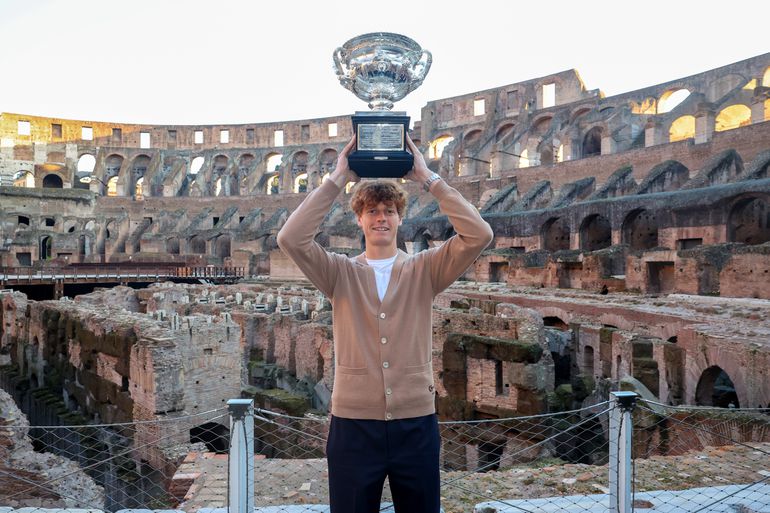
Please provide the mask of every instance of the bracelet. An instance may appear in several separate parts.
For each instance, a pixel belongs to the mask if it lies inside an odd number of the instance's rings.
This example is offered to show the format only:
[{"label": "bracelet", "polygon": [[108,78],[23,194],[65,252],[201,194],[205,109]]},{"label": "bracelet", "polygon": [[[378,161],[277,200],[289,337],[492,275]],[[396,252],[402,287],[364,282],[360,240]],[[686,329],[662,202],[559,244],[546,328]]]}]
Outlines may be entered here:
[{"label": "bracelet", "polygon": [[430,192],[429,191],[431,184],[441,179],[440,175],[434,172],[430,176],[424,183],[423,185],[426,192]]}]

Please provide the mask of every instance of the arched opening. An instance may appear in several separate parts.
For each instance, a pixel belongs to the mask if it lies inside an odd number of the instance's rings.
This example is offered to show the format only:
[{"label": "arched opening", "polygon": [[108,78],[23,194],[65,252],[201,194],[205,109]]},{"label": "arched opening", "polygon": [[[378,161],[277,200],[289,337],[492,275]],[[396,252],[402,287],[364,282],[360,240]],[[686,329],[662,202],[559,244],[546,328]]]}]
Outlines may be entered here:
[{"label": "arched opening", "polygon": [[575,111],[571,114],[570,121],[570,123],[574,123],[577,119],[585,115],[589,112],[590,112],[590,108],[588,107],[580,107]]},{"label": "arched opening", "polygon": [[717,132],[729,130],[744,126],[751,125],[751,111],[749,107],[741,104],[738,104],[727,107],[721,111],[720,111],[715,120],[715,131]]},{"label": "arched opening", "polygon": [[662,94],[658,102],[658,114],[666,113],[671,111],[685,100],[690,95],[690,91],[686,89],[675,89]]},{"label": "arched opening", "polygon": [[728,222],[728,242],[738,242],[751,245],[761,244],[770,241],[770,209],[768,209],[768,202],[763,199],[758,197],[752,197],[743,199],[735,204],[730,212]]},{"label": "arched opening", "polygon": [[208,451],[222,454],[226,454],[229,450],[229,429],[221,424],[212,422],[208,422],[198,426],[194,427],[190,429],[190,443],[203,442],[206,446]]},{"label": "arched opening", "polygon": [[118,178],[119,177],[115,176],[111,178],[110,178],[107,183],[107,196],[113,196],[111,197],[117,196],[117,186]]},{"label": "arched opening", "polygon": [[552,116],[547,116],[540,119],[535,122],[532,127],[531,132],[537,136],[541,136],[545,134],[549,129],[551,125],[552,120]]},{"label": "arched opening", "polygon": [[222,177],[218,177],[215,181],[214,188],[214,196],[218,196],[223,195],[222,192]]},{"label": "arched opening", "polygon": [[454,137],[445,135],[438,137],[429,144],[429,159],[437,159],[441,158],[444,150],[448,144],[454,141]]},{"label": "arched opening", "polygon": [[588,346],[584,346],[583,361],[583,373],[589,376],[594,376],[594,350],[592,346]]},{"label": "arched opening", "polygon": [[40,239],[39,256],[39,260],[47,260],[51,259],[52,255],[52,238],[49,236],[45,236]]},{"label": "arched opening", "polygon": [[308,176],[306,172],[297,176],[294,181],[293,191],[296,193],[303,193],[307,192],[308,182]]},{"label": "arched opening", "polygon": [[308,153],[304,151],[298,151],[293,155],[291,168],[292,176],[296,176],[299,174],[306,174],[307,170],[308,157]]},{"label": "arched opening", "polygon": [[132,165],[130,181],[128,191],[136,199],[137,188],[137,184],[144,176],[147,171],[151,158],[147,155],[142,154],[134,158]]},{"label": "arched opening", "polygon": [[91,254],[91,250],[90,239],[85,235],[80,235],[78,238],[78,251],[79,255],[83,256],[87,256]]},{"label": "arched opening", "polygon": [[417,233],[413,241],[413,254],[416,254],[422,251],[426,250],[430,248],[430,241],[432,237],[429,231],[423,230]]},{"label": "arched opening", "polygon": [[543,226],[541,233],[541,247],[546,250],[552,252],[570,249],[570,230],[565,218],[550,218]]},{"label": "arched opening", "polygon": [[511,123],[502,126],[498,129],[495,135],[495,142],[501,142],[509,135],[514,132],[515,125]]},{"label": "arched opening", "polygon": [[178,237],[173,237],[166,240],[166,252],[169,254],[180,254],[180,243]]},{"label": "arched opening", "polygon": [[190,166],[190,170],[189,174],[193,175],[197,175],[203,165],[205,160],[203,156],[198,156],[193,159]]},{"label": "arched opening", "polygon": [[220,258],[227,258],[231,256],[231,237],[228,235],[222,235],[217,238],[214,245],[215,255]]},{"label": "arched opening", "polygon": [[42,185],[43,188],[63,188],[63,182],[62,178],[58,175],[53,173],[50,173],[43,178]]},{"label": "arched opening", "polygon": [[86,153],[81,156],[78,161],[77,168],[77,173],[85,173],[89,174],[93,173],[95,167],[96,161],[94,155]]},{"label": "arched opening", "polygon": [[474,145],[479,142],[482,134],[482,132],[479,128],[475,130],[472,130],[466,134],[463,138],[463,147],[466,148]]},{"label": "arched opening", "polygon": [[766,87],[770,87],[770,67],[768,67],[765,71],[762,80],[762,86]]},{"label": "arched opening", "polygon": [[280,183],[279,176],[276,174],[267,177],[266,182],[266,194],[270,195],[271,194],[278,194],[279,192]]},{"label": "arched opening", "polygon": [[609,220],[598,214],[594,214],[585,218],[581,225],[580,232],[580,241],[581,249],[585,251],[595,251],[611,246],[611,226]]},{"label": "arched opening", "polygon": [[569,331],[569,325],[558,316],[544,316],[543,319],[544,326],[564,331]]},{"label": "arched opening", "polygon": [[35,188],[35,183],[34,174],[28,170],[21,170],[14,175],[13,184],[16,187],[20,187]]},{"label": "arched opening", "polygon": [[669,141],[674,142],[694,138],[695,134],[695,117],[690,115],[686,115],[678,118],[671,124],[669,131]]},{"label": "arched opening", "polygon": [[637,209],[628,214],[623,224],[622,233],[622,239],[623,243],[628,244],[632,250],[642,250],[654,248],[658,245],[658,224],[655,214],[645,209]]},{"label": "arched opening", "polygon": [[519,157],[519,168],[528,168],[530,165],[530,160],[528,156],[528,149],[524,149],[521,153]]},{"label": "arched opening", "polygon": [[239,173],[241,179],[249,174],[254,164],[255,160],[255,156],[251,154],[244,154],[239,157],[238,166]]},{"label": "arched opening", "polygon": [[727,373],[718,366],[711,366],[704,371],[699,379],[696,389],[696,405],[703,406],[711,406],[723,408],[734,407],[739,409],[740,406],[734,384]]},{"label": "arched opening", "polygon": [[144,180],[145,180],[144,176],[141,176],[136,182],[136,184],[134,190],[134,197],[138,200],[139,200],[143,199],[144,193]]},{"label": "arched opening", "polygon": [[329,173],[334,170],[336,164],[337,156],[337,151],[333,149],[326,149],[320,154],[319,159],[319,168],[321,176],[325,176]]},{"label": "arched opening", "polygon": [[206,254],[206,241],[200,236],[197,235],[192,237],[189,241],[189,250],[191,254],[197,254],[201,255]]},{"label": "arched opening", "polygon": [[597,126],[589,130],[585,135],[582,146],[582,157],[588,157],[601,154],[601,141],[603,133],[603,128]]},{"label": "arched opening", "polygon": [[268,156],[266,160],[266,166],[265,173],[271,173],[276,172],[279,170],[282,163],[283,155],[281,154],[277,154],[273,153]]}]

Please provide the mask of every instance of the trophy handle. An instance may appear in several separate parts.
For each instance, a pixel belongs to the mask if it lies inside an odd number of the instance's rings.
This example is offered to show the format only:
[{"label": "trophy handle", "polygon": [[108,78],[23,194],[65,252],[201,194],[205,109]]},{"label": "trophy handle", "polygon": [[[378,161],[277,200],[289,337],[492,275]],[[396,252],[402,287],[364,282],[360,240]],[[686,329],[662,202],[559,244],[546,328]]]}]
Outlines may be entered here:
[{"label": "trophy handle", "polygon": [[432,62],[432,56],[431,52],[427,50],[423,50],[421,57],[419,61],[415,66],[414,71],[416,77],[420,83],[424,80],[431,66]]},{"label": "trophy handle", "polygon": [[347,68],[343,66],[343,61],[345,57],[345,50],[341,47],[339,47],[334,50],[333,57],[337,74],[338,76],[348,78],[348,72]]}]

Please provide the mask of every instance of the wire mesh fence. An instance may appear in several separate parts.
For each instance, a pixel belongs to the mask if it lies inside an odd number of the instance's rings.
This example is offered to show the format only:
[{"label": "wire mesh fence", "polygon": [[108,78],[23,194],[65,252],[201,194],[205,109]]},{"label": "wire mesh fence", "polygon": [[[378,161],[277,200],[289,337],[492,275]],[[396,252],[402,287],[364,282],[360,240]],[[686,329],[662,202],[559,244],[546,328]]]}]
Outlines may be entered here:
[{"label": "wire mesh fence", "polygon": [[[508,513],[552,511],[609,511],[613,486],[626,486],[612,475],[623,469],[620,436],[629,436],[630,511],[770,511],[770,412],[759,410],[672,407],[641,399],[632,412],[622,412],[612,399],[585,409],[531,416],[440,422],[441,446],[441,501],[444,512]],[[0,424],[0,431],[20,439],[28,428],[33,448],[64,456],[78,465],[57,471],[57,463],[49,461],[32,466],[0,449],[0,507],[49,506],[117,511],[121,509],[176,509],[193,512],[208,508],[231,508],[240,495],[248,496],[257,513],[292,513],[329,510],[325,447],[330,421],[325,415],[297,417],[262,409],[249,409],[248,424],[222,409],[191,416],[152,421],[105,425],[28,427],[10,423]],[[612,415],[625,415],[627,432],[612,431]],[[392,497],[386,482],[382,511],[392,511]],[[84,471],[94,483],[73,482]],[[244,467],[232,466],[238,456],[246,462]],[[234,443],[241,434],[251,445]],[[620,503],[614,511],[625,511]]]},{"label": "wire mesh fence", "polygon": [[[0,452],[0,507],[25,507],[72,508],[114,511],[137,508],[164,509],[172,508],[180,503],[189,485],[176,472],[193,447],[205,451],[206,441],[213,447],[230,424],[227,409],[223,408],[194,415],[125,423],[76,425],[30,426],[22,422],[6,422],[0,426],[0,441],[4,441],[5,450]],[[228,450],[225,443],[221,452]]]}]

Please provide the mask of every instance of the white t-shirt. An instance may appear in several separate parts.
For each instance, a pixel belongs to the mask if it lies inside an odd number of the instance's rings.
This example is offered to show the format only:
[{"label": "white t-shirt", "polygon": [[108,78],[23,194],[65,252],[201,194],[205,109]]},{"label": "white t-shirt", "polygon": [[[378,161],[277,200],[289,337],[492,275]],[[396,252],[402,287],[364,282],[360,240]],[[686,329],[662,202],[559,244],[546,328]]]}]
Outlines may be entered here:
[{"label": "white t-shirt", "polygon": [[382,301],[386,293],[390,278],[392,269],[397,256],[397,255],[387,259],[366,259],[368,264],[374,269],[378,294],[380,301]]}]

